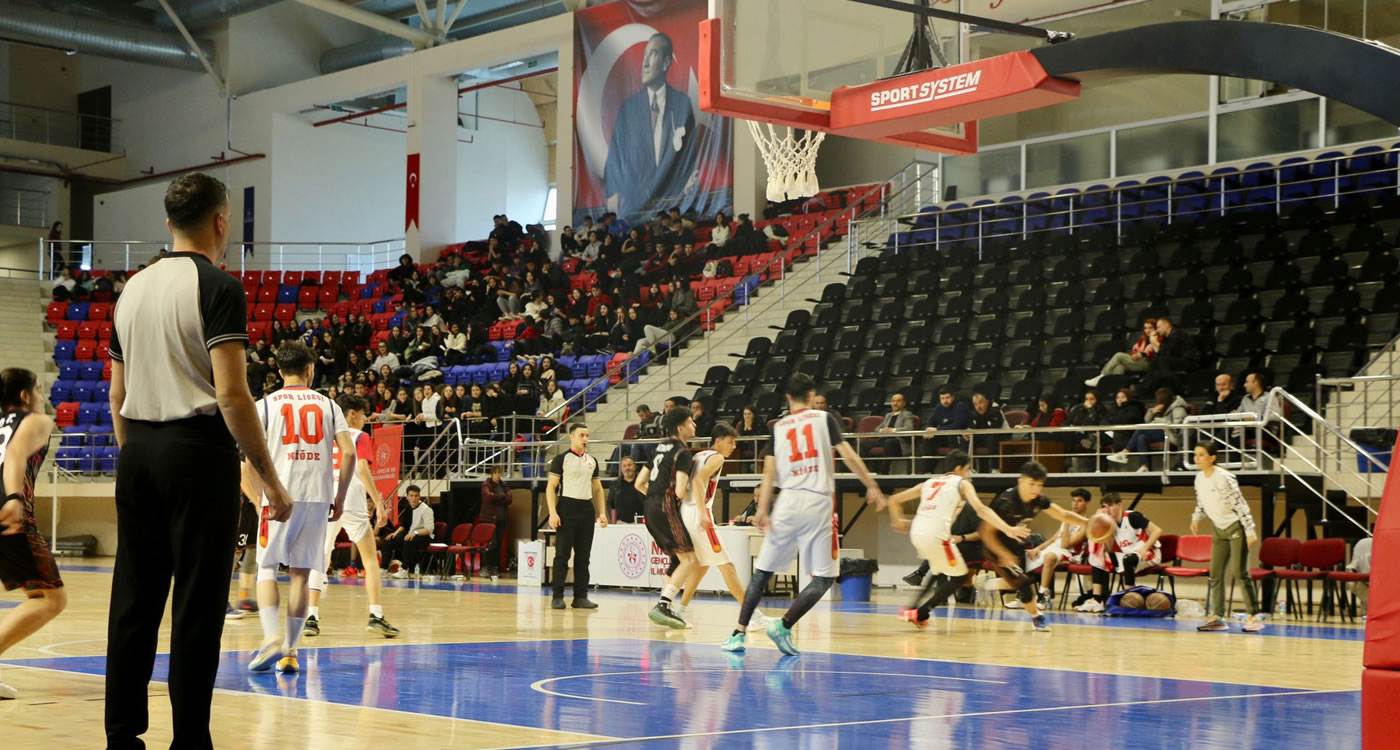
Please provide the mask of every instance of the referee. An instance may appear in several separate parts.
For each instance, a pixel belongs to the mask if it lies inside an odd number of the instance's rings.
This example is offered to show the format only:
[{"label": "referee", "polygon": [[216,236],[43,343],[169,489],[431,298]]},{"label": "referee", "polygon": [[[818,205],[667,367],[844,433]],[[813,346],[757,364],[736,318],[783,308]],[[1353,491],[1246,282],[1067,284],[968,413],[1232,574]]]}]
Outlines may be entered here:
[{"label": "referee", "polygon": [[217,266],[224,256],[232,212],[224,184],[206,175],[194,172],[172,181],[163,200],[175,252],[130,279],[116,308],[110,347],[112,362],[111,402],[115,436],[121,449],[116,480],[118,540],[108,625],[105,722],[108,749],[145,748],[140,736],[148,730],[147,694],[164,607],[173,583],[169,687],[175,748],[212,749],[209,721],[229,584],[229,552],[235,539],[240,500],[239,447],[263,481],[271,518],[285,519],[291,510],[287,493],[274,471],[246,379],[246,305],[240,283]]},{"label": "referee", "polygon": [[606,529],[604,498],[596,459],[587,453],[589,433],[585,424],[574,422],[568,428],[571,449],[556,456],[550,464],[546,495],[549,512],[549,525],[556,530],[556,545],[552,584],[553,592],[552,609],[565,609],[564,592],[571,552],[574,558],[574,595],[572,607],[582,609],[596,609],[598,605],[587,598],[589,583],[589,565],[596,522]]}]

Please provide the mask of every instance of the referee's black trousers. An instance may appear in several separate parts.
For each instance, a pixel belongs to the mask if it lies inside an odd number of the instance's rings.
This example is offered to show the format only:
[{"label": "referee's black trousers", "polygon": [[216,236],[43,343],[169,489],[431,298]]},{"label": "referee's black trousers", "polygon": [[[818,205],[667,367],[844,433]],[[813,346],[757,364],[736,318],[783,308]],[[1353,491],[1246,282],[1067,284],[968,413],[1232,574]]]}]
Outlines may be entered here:
[{"label": "referee's black trousers", "polygon": [[571,554],[574,559],[574,571],[573,590],[575,599],[586,599],[589,587],[589,567],[591,551],[595,530],[595,510],[592,501],[560,497],[558,501],[557,510],[561,523],[556,533],[555,558],[551,584],[554,598],[563,598]]},{"label": "referee's black trousers", "polygon": [[219,416],[164,423],[131,422],[119,460],[116,484],[118,540],[108,625],[105,725],[109,750],[146,747],[140,737],[148,728],[147,694],[155,659],[157,636],[173,577],[172,621],[168,679],[173,729],[172,749],[201,750],[213,748],[209,728],[211,698],[220,659],[220,644],[230,579],[230,556],[238,529],[240,469],[237,448]]}]

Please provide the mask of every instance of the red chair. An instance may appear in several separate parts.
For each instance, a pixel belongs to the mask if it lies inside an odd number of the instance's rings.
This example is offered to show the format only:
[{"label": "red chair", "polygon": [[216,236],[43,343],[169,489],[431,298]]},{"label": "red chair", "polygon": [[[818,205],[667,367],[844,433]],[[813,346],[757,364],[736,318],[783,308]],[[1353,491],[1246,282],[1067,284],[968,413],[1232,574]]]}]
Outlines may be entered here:
[{"label": "red chair", "polygon": [[100,360],[110,360],[110,341],[98,341],[95,352],[95,359]]},{"label": "red chair", "polygon": [[319,291],[317,287],[307,286],[300,288],[298,295],[298,307],[302,310],[314,310],[318,308],[319,298]]},{"label": "red chair", "polygon": [[1083,576],[1092,576],[1093,570],[1091,565],[1079,563],[1070,563],[1064,566],[1065,574],[1065,580],[1062,586],[1060,609],[1066,609],[1069,603],[1070,586],[1072,581],[1077,584],[1078,590],[1081,595],[1088,593],[1083,584]]},{"label": "red chair", "polygon": [[78,325],[77,339],[82,339],[95,340],[99,337],[97,324],[93,322],[83,322]]},{"label": "red chair", "polygon": [[481,566],[481,554],[488,549],[495,534],[496,524],[492,523],[479,523],[472,529],[471,538],[467,545],[473,555],[472,565],[471,569],[473,574],[479,573]]},{"label": "red chair", "polygon": [[1329,570],[1338,570],[1345,560],[1346,550],[1346,540],[1336,538],[1308,540],[1302,543],[1298,556],[1298,569],[1289,569],[1275,570],[1275,576],[1281,580],[1287,581],[1289,588],[1288,595],[1296,600],[1299,581],[1308,581],[1308,613],[1312,612],[1312,581],[1319,580],[1324,581],[1324,597],[1319,610],[1319,620],[1327,614],[1330,609],[1330,595],[1332,587],[1327,575]]},{"label": "red chair", "polygon": [[[440,570],[445,573],[446,569],[447,555],[449,545],[445,542],[431,542],[427,547],[427,559],[422,568],[423,574],[430,574],[434,567],[434,562],[436,562]],[[444,539],[446,535],[446,522],[435,522],[434,527],[433,539]]]},{"label": "red chair", "polygon": [[1346,570],[1340,571],[1329,571],[1327,577],[1328,584],[1334,586],[1339,600],[1339,604],[1346,605],[1341,608],[1342,615],[1354,621],[1357,615],[1357,596],[1347,594],[1347,584],[1354,583],[1369,583],[1369,573],[1362,573]]},{"label": "red chair", "polygon": [[345,273],[338,271],[327,271],[321,273],[321,282],[323,285],[336,286],[340,286]]},{"label": "red chair", "polygon": [[102,376],[104,381],[111,381],[112,377],[112,361],[108,358],[104,363]]},{"label": "red chair", "polygon": [[1160,551],[1159,564],[1151,566],[1137,572],[1138,576],[1143,577],[1154,575],[1158,576],[1157,588],[1161,589],[1166,577],[1165,570],[1165,562],[1177,560],[1180,536],[1172,534],[1162,534],[1158,540]]},{"label": "red chair", "polygon": [[47,304],[45,322],[50,325],[57,326],[66,320],[66,315],[68,303],[64,302],[51,302]]},{"label": "red chair", "polygon": [[97,359],[96,353],[97,343],[95,340],[79,340],[75,349],[75,359],[79,361],[92,361]]},{"label": "red chair", "polygon": [[106,321],[111,319],[112,307],[111,303],[92,303],[89,308],[88,321]]},{"label": "red chair", "polygon": [[452,562],[451,569],[457,571],[462,571],[463,575],[468,575],[466,555],[471,551],[468,545],[473,527],[473,523],[460,523],[453,529],[449,545],[446,551]]},{"label": "red chair", "polygon": [[95,323],[97,330],[97,336],[100,340],[107,341],[111,340],[111,336],[113,325],[110,321],[103,321]]},{"label": "red chair", "polygon": [[337,301],[339,296],[339,288],[332,285],[327,285],[319,288],[319,292],[317,296],[320,307],[328,310],[332,310],[343,317],[349,310],[341,308]]},{"label": "red chair", "polygon": [[[1177,539],[1176,559],[1184,562],[1209,563],[1211,558],[1212,537],[1207,535],[1185,535]],[[1163,568],[1162,573],[1170,580],[1172,595],[1176,595],[1174,584],[1175,578],[1193,578],[1209,575],[1209,568],[1170,565]],[[1207,595],[1207,602],[1209,601],[1210,587],[1208,582]]]},{"label": "red chair", "polygon": [[252,319],[261,322],[266,322],[272,320],[275,307],[273,304],[265,303],[259,303],[252,307]]},{"label": "red chair", "polygon": [[265,287],[272,287],[275,292],[282,283],[282,272],[278,271],[264,271],[262,277],[262,285]]},{"label": "red chair", "polygon": [[285,325],[295,322],[296,306],[295,304],[276,305],[273,314],[274,319],[280,321]]},{"label": "red chair", "polygon": [[[1259,552],[1260,564],[1269,567],[1249,568],[1251,581],[1259,582],[1278,578],[1277,574],[1280,570],[1292,568],[1297,562],[1303,541],[1287,537],[1270,537],[1262,540]],[[1277,599],[1277,587],[1275,587],[1266,611],[1272,611],[1274,603]],[[1290,591],[1287,600],[1287,608],[1291,614],[1294,605]],[[1265,606],[1261,601],[1261,607]]]},{"label": "red chair", "polygon": [[305,274],[299,271],[288,271],[283,274],[281,285],[286,286],[300,286]]},{"label": "red chair", "polygon": [[71,427],[75,425],[78,411],[81,406],[75,402],[65,402],[57,405],[55,421],[57,426],[61,428]]},{"label": "red chair", "polygon": [[64,341],[75,340],[78,334],[79,324],[71,321],[62,321],[57,324],[56,340]]},{"label": "red chair", "polygon": [[264,285],[259,290],[257,300],[257,304],[277,304],[278,288],[275,286],[270,286]]}]

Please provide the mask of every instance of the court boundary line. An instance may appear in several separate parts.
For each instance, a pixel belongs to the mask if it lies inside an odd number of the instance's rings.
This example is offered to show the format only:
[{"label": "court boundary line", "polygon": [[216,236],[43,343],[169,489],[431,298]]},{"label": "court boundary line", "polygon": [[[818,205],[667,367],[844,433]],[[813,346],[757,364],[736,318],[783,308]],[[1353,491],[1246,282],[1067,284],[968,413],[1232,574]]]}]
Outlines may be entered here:
[{"label": "court boundary line", "polygon": [[[543,694],[572,699],[640,706],[646,706],[651,704],[641,702],[567,694],[546,689],[543,685],[559,681],[592,677],[604,677],[629,675],[672,674],[700,674],[717,673],[724,674],[740,670],[722,667],[704,669],[668,669],[634,670],[615,672],[587,673],[546,678],[531,683],[530,689]],[[857,670],[810,670],[804,669],[802,674],[848,674],[949,680],[993,684],[1009,684],[1008,681],[938,675],[908,674],[893,672],[872,672]],[[752,672],[757,674],[782,673],[790,671],[785,669],[745,669],[741,672]]]},{"label": "court boundary line", "polygon": [[[1342,690],[1304,690],[1268,693],[1257,693],[1223,696],[1210,696],[1085,704],[918,716],[910,717],[835,722],[777,727],[764,727],[706,732],[646,736],[594,741],[564,745],[545,745],[513,746],[519,748],[558,747],[565,748],[587,748],[615,744],[776,732],[946,719],[976,718],[992,716],[1059,711],[1125,707],[1207,701],[1338,693],[1360,693],[1359,689]],[[505,750],[503,746],[491,750]]]},{"label": "court boundary line", "polygon": [[[571,745],[583,747],[627,740],[622,738],[583,732],[573,732],[565,730],[523,726],[482,720],[468,717],[446,716],[439,714],[428,714],[378,706],[370,706],[313,699],[309,697],[239,690],[215,687],[214,694],[241,697],[261,697],[321,704],[357,710],[370,710],[415,717],[425,717],[450,721],[466,721],[470,723],[528,731],[538,731],[594,737],[598,740]],[[22,669],[57,673],[70,676],[75,675],[104,680],[106,675],[48,667],[30,666],[6,662],[6,666]],[[169,695],[169,685],[167,681],[151,679],[148,684],[165,686]],[[556,742],[536,745],[502,747],[555,747],[561,744]]]}]

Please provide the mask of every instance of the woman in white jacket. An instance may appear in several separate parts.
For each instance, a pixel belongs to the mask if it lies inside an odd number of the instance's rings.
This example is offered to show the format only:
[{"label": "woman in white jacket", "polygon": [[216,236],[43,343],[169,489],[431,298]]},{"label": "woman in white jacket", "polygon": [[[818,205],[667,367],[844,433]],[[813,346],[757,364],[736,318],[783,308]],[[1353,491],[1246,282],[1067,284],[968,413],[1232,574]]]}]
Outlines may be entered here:
[{"label": "woman in white jacket", "polygon": [[[1140,429],[1132,432],[1125,449],[1104,457],[1109,461],[1124,464],[1129,463],[1129,454],[1139,454],[1139,472],[1146,472],[1150,470],[1150,462],[1153,455],[1148,449],[1150,444],[1164,441],[1173,446],[1180,446],[1181,434],[1180,430],[1150,429]],[[1148,409],[1145,418],[1148,424],[1176,425],[1182,424],[1189,413],[1189,406],[1183,398],[1174,394],[1169,388],[1159,388],[1156,392],[1155,405]]]},{"label": "woman in white jacket", "polygon": [[1248,503],[1241,492],[1237,481],[1230,471],[1216,467],[1218,447],[1214,442],[1208,441],[1197,445],[1194,450],[1196,463],[1201,469],[1195,480],[1196,504],[1191,521],[1191,534],[1198,534],[1200,520],[1208,517],[1213,527],[1210,572],[1210,600],[1207,620],[1197,629],[1201,631],[1227,631],[1229,627],[1225,619],[1225,594],[1228,575],[1233,570],[1241,586],[1249,616],[1243,627],[1244,632],[1260,632],[1264,626],[1257,598],[1250,577],[1248,563],[1249,550],[1258,540],[1257,529]]}]

